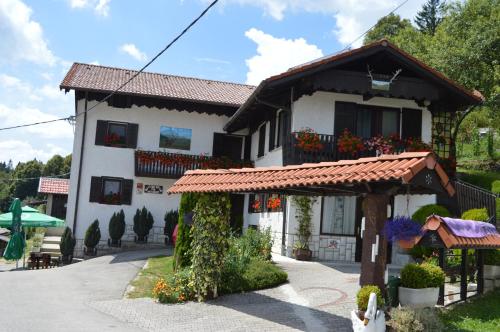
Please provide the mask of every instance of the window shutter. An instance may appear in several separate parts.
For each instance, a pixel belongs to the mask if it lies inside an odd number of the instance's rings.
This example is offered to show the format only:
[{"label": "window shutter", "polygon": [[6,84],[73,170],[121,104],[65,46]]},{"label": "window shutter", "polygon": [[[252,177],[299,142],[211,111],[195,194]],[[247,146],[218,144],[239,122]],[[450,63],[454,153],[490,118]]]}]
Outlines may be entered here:
[{"label": "window shutter", "polygon": [[138,131],[138,124],[130,123],[128,123],[127,128],[127,147],[135,149],[137,147]]},{"label": "window shutter", "polygon": [[276,114],[274,111],[271,116],[270,122],[269,141],[269,151],[271,151],[275,148],[276,134]]},{"label": "window shutter", "polygon": [[102,194],[102,178],[93,176],[92,178],[91,176],[90,195],[89,202],[97,202],[97,203],[101,202]]},{"label": "window shutter", "polygon": [[252,135],[248,135],[245,137],[244,152],[244,159],[246,160],[250,160],[251,158],[251,145]]},{"label": "window shutter", "polygon": [[409,138],[409,137],[421,139],[422,131],[422,111],[419,109],[410,109],[404,108],[402,111],[402,138]]},{"label": "window shutter", "polygon": [[133,184],[133,180],[129,179],[124,179],[123,181],[122,179],[121,194],[121,204],[126,205],[131,205],[132,199]]},{"label": "window shutter", "polygon": [[95,145],[105,145],[105,136],[107,133],[108,121],[98,120],[97,119],[96,134],[95,141]]},{"label": "window shutter", "polygon": [[255,200],[256,195],[254,194],[249,194],[248,209],[248,213],[252,213],[254,212],[253,209],[253,204]]},{"label": "window shutter", "polygon": [[258,153],[257,157],[259,157],[264,156],[265,150],[265,139],[266,127],[266,123],[264,123],[259,129],[259,136],[258,149]]},{"label": "window shutter", "polygon": [[356,133],[357,106],[355,103],[340,102],[336,102],[335,105],[334,135],[339,137],[346,127],[351,133]]}]

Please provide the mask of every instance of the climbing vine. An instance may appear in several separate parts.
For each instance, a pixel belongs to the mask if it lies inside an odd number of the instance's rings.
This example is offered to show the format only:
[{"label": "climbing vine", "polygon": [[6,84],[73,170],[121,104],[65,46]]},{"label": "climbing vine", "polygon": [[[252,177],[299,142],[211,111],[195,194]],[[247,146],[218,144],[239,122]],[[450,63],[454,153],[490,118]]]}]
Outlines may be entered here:
[{"label": "climbing vine", "polygon": [[201,301],[211,297],[216,298],[218,293],[217,289],[221,279],[224,257],[228,247],[229,229],[229,221],[231,205],[229,195],[225,194],[201,194],[194,209],[194,223],[191,230],[192,242],[192,281],[195,292],[199,301]]},{"label": "climbing vine", "polygon": [[313,214],[312,207],[316,200],[316,197],[300,196],[292,196],[292,201],[296,208],[296,217],[298,224],[297,228],[297,232],[301,245],[305,248],[309,248],[309,241],[312,234],[312,216]]}]

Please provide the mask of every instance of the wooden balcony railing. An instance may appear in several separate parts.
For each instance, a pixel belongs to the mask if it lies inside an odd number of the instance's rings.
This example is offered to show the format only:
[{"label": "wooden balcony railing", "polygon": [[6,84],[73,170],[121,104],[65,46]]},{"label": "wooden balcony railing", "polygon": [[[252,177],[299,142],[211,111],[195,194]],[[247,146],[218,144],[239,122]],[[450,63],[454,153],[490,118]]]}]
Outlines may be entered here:
[{"label": "wooden balcony railing", "polygon": [[181,177],[187,170],[204,169],[233,168],[253,167],[253,163],[249,161],[239,160],[234,160],[224,157],[214,157],[202,155],[192,155],[176,153],[135,150],[135,176],[141,177],[164,178],[176,179]]}]

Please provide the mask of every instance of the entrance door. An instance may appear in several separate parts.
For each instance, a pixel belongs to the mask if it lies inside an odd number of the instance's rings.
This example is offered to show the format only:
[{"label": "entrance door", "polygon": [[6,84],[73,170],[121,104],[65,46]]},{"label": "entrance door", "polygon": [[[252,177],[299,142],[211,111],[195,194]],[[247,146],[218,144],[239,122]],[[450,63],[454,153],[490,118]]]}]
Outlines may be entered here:
[{"label": "entrance door", "polygon": [[230,223],[231,231],[238,235],[242,234],[243,223],[244,203],[244,195],[238,194],[230,194],[231,207],[230,218]]}]

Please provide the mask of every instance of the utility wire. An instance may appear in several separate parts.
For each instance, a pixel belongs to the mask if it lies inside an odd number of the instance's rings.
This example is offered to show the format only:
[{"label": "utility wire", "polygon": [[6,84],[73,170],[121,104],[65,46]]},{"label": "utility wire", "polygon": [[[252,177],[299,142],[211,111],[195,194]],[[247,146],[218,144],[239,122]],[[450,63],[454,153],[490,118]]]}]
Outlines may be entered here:
[{"label": "utility wire", "polygon": [[73,116],[38,122],[30,123],[7,127],[0,128],[0,131],[32,126],[59,121],[70,121],[81,115],[89,112],[95,108],[99,105],[105,102],[122,89],[127,85],[141,73],[172,46],[185,34],[220,0],[214,0],[183,30],[169,43],[147,63],[143,67],[117,88],[96,104],[84,111]]},{"label": "utility wire", "polygon": [[58,178],[70,175],[69,171],[68,173],[61,174],[55,175],[45,176],[26,178],[0,178],[0,181],[17,181],[34,180],[39,179],[43,177],[46,178]]}]

